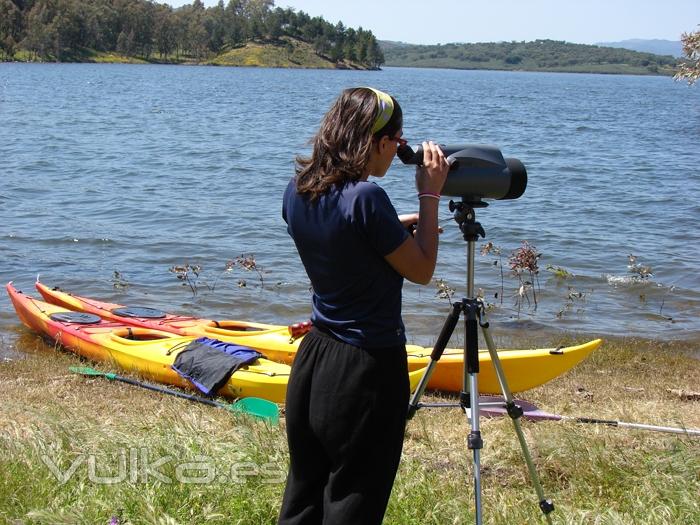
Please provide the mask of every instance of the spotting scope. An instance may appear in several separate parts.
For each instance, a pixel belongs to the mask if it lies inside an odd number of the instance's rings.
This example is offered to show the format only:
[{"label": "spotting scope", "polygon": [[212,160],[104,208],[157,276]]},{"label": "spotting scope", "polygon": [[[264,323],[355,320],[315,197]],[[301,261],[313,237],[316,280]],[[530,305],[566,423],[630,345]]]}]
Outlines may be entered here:
[{"label": "spotting scope", "polygon": [[[470,144],[452,145],[439,145],[451,165],[447,178],[442,191],[443,195],[461,197],[466,201],[480,202],[482,198],[501,200],[519,198],[525,191],[527,184],[527,172],[522,162],[515,158],[504,158],[500,150],[495,146]],[[423,149],[420,145],[414,150],[408,145],[399,147],[397,154],[404,164],[423,165]]]}]

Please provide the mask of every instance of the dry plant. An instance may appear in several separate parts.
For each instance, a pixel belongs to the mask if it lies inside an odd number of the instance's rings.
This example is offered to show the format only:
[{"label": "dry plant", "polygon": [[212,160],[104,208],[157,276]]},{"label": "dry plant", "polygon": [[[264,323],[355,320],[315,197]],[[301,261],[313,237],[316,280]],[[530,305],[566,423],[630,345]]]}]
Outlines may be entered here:
[{"label": "dry plant", "polygon": [[480,253],[483,256],[494,254],[499,258],[493,261],[493,265],[498,267],[500,272],[501,282],[500,294],[498,293],[495,294],[498,299],[500,295],[500,304],[503,305],[504,278],[504,274],[502,260],[502,252],[501,248],[495,245],[489,241],[482,246]]},{"label": "dry plant", "polygon": [[643,281],[648,279],[653,276],[653,272],[651,267],[637,262],[637,256],[632,254],[628,255],[628,268],[629,272],[633,274],[633,279],[639,281]]},{"label": "dry plant", "polygon": [[169,272],[175,274],[176,278],[181,281],[183,286],[188,286],[192,292],[193,296],[197,295],[199,287],[199,280],[202,269],[201,265],[191,265],[188,263],[184,265],[176,265],[169,268]]},{"label": "dry plant", "polygon": [[[247,272],[256,271],[262,288],[264,286],[263,269],[257,263],[253,254],[242,254],[233,259],[227,261],[223,270],[219,272],[213,280],[205,278],[203,267],[199,264],[192,264],[176,265],[169,268],[169,272],[174,274],[181,281],[183,286],[188,286],[193,296],[197,296],[202,286],[206,288],[209,292],[214,292],[217,286],[222,278],[233,273],[236,268],[240,268]],[[243,287],[247,286],[245,279],[239,279],[237,283],[239,287]]]},{"label": "dry plant", "polygon": [[129,288],[130,284],[123,274],[117,270],[114,270],[113,275],[111,281],[115,290],[126,290]]},{"label": "dry plant", "polygon": [[[535,311],[537,307],[537,290],[539,290],[539,284],[538,277],[539,271],[538,262],[541,255],[537,250],[535,246],[524,240],[519,248],[512,252],[509,258],[509,263],[512,274],[517,277],[520,285],[516,295],[516,304],[519,317],[523,301],[527,301],[528,306],[534,305]],[[532,303],[530,300],[530,295],[532,295]]]},{"label": "dry plant", "polygon": [[[557,312],[556,317],[561,318],[568,312],[572,310],[576,304],[580,301],[585,302],[586,297],[586,293],[575,290],[572,286],[568,286],[566,301],[560,310]],[[582,311],[582,309],[579,309],[578,312]]]},{"label": "dry plant", "polygon": [[442,299],[446,299],[450,304],[454,295],[455,291],[444,279],[440,278],[435,280],[437,290],[436,292],[436,296]]},{"label": "dry plant", "polygon": [[[257,264],[254,254],[243,254],[227,262],[227,270],[229,267],[232,269],[237,266],[249,272],[254,270],[257,274],[262,288],[264,285],[263,271],[262,267]],[[245,281],[239,281],[239,286],[246,286]]]}]

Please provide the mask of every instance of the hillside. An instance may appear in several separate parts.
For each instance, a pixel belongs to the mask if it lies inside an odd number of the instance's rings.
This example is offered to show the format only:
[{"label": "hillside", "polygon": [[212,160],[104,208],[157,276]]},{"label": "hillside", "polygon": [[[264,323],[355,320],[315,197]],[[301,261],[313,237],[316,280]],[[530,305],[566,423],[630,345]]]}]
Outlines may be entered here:
[{"label": "hillside", "polygon": [[672,56],[678,58],[683,57],[682,48],[682,42],[676,41],[657,39],[630,39],[616,42],[600,42],[596,44],[597,46],[620,48],[647,53]]},{"label": "hillside", "polygon": [[375,36],[369,31],[347,27],[341,21],[334,25],[319,17],[312,17],[302,11],[275,7],[272,0],[237,0],[207,8],[198,0],[178,8],[148,0],[40,0],[18,2],[0,1],[0,60],[75,62],[132,62],[243,65],[278,67],[341,68],[378,69],[384,59]]},{"label": "hillside", "polygon": [[592,73],[656,75],[672,75],[677,67],[677,60],[673,58],[621,49],[548,40],[537,40],[532,42],[515,42],[431,45],[415,45],[396,42],[379,41],[387,66],[466,69],[513,70]]},{"label": "hillside", "polygon": [[368,69],[368,66],[345,60],[339,60],[335,61],[325,56],[318,54],[310,44],[301,40],[288,37],[283,37],[273,41],[251,41],[241,46],[223,52],[204,63],[212,65],[255,67],[304,68],[325,69]]}]

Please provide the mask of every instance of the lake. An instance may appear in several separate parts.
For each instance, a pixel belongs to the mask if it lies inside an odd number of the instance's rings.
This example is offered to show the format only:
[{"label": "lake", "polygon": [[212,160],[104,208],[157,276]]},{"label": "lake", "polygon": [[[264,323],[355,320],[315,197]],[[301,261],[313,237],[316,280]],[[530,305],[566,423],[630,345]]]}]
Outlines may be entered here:
[{"label": "lake", "polygon": [[[0,280],[32,293],[35,278],[80,294],[124,304],[148,306],[198,315],[285,324],[309,318],[310,286],[281,217],[281,196],[293,170],[295,155],[309,152],[308,142],[327,108],[344,87],[368,84],[394,94],[404,109],[404,136],[414,145],[427,138],[444,143],[494,144],[508,157],[517,157],[528,167],[528,188],[520,200],[496,201],[476,214],[487,233],[478,250],[489,240],[501,252],[475,256],[476,288],[482,290],[497,343],[505,345],[543,345],[565,339],[610,336],[687,341],[696,347],[700,338],[700,89],[662,77],[649,77],[389,68],[379,72],[132,65],[55,64],[0,64]],[[405,284],[404,317],[410,342],[432,344],[450,307],[437,286]],[[458,298],[465,294],[466,246],[444,198],[440,214],[443,232],[435,277]],[[381,181],[400,214],[417,210],[413,170],[398,161]],[[10,356],[34,343],[6,298],[0,301],[0,355]],[[519,279],[511,274],[508,258],[526,240],[541,254],[534,290],[521,297]],[[188,265],[201,267],[188,286],[171,268]],[[251,255],[260,273],[229,263]]]}]

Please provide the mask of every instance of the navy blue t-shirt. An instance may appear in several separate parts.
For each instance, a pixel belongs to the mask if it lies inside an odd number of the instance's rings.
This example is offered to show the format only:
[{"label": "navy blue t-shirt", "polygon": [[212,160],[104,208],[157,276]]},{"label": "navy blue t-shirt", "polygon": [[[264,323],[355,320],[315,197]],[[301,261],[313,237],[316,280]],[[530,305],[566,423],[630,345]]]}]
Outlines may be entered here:
[{"label": "navy blue t-shirt", "polygon": [[313,287],[312,323],[327,330],[343,341],[356,346],[371,348],[391,346],[406,343],[405,330],[401,317],[401,293],[404,279],[383,258],[400,246],[410,234],[399,220],[396,212],[384,190],[376,184],[364,181],[349,183],[341,188],[335,187],[314,202],[298,194],[293,177],[284,194],[283,215]]}]

